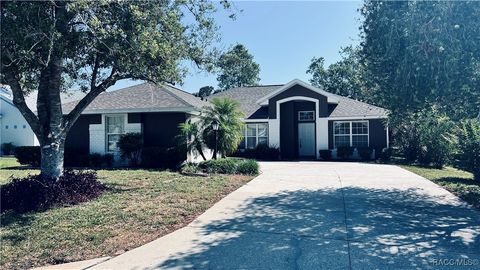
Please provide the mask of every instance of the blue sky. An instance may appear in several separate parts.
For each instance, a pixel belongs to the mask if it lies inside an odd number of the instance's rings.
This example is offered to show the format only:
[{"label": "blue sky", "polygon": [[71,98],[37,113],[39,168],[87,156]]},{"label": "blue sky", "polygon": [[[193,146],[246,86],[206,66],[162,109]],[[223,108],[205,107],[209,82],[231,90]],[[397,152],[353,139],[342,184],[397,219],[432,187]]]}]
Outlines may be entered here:
[{"label": "blue sky", "polygon": [[[253,1],[245,2],[234,2],[235,7],[243,12],[238,12],[236,20],[230,20],[224,12],[219,12],[216,16],[216,20],[220,28],[222,39],[219,47],[226,50],[233,44],[240,43],[245,45],[261,68],[260,74],[261,84],[274,84],[285,83],[296,78],[307,81],[309,77],[306,71],[312,57],[324,56],[327,65],[336,61],[340,58],[338,51],[342,47],[352,44],[358,44],[359,22],[360,15],[357,10],[363,4],[358,1],[321,1],[311,2]],[[201,87],[207,85],[217,86],[216,75],[201,72],[191,66],[189,74],[185,79],[183,85],[179,87],[189,92],[196,92]],[[130,81],[122,81],[112,88],[116,89],[139,83]]]}]

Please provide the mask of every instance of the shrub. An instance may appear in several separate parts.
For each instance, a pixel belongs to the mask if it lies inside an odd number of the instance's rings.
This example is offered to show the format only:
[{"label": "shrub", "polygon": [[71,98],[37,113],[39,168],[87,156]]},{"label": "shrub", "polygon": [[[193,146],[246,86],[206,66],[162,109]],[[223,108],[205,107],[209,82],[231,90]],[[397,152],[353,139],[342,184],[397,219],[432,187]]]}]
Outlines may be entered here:
[{"label": "shrub", "polygon": [[141,166],[145,168],[173,169],[177,169],[180,165],[186,158],[185,152],[180,151],[175,148],[153,147],[144,147],[141,152]]},{"label": "shrub", "polygon": [[199,168],[198,164],[192,163],[185,163],[181,168],[181,172],[183,173],[187,173],[187,174],[191,173],[191,174],[200,172],[200,168]]},{"label": "shrub", "polygon": [[15,156],[19,163],[23,165],[28,165],[37,167],[40,165],[41,159],[41,154],[40,147],[38,146],[19,146],[21,147],[16,147],[15,152]]},{"label": "shrub", "polygon": [[275,147],[271,147],[265,144],[258,144],[254,150],[252,159],[253,158],[261,160],[264,160],[275,161],[280,159],[280,152],[279,148]]},{"label": "shrub", "polygon": [[419,163],[423,165],[432,165],[437,168],[441,168],[451,160],[455,149],[455,139],[453,131],[454,127],[453,123],[447,116],[439,115],[434,112],[428,113],[421,114],[417,127],[420,137],[420,152],[418,158]]},{"label": "shrub", "polygon": [[45,178],[40,175],[31,175],[25,178],[15,178],[1,187],[2,194],[1,199],[1,212],[12,210],[16,212],[23,212],[43,210],[56,206],[65,205],[72,205],[91,200],[99,196],[106,188],[102,183],[98,181],[95,172],[81,172],[65,171],[63,175],[56,181],[51,179]]},{"label": "shrub", "polygon": [[226,158],[223,158],[215,160],[214,159],[203,162],[199,165],[205,172],[210,173],[230,174],[234,174],[237,172],[237,168],[238,162],[242,159]]},{"label": "shrub", "polygon": [[353,147],[345,146],[339,146],[337,149],[337,157],[345,160],[351,157],[354,151],[354,149]]},{"label": "shrub", "polygon": [[140,165],[141,152],[143,145],[143,137],[141,133],[127,133],[122,135],[121,134],[118,144],[119,150],[120,148],[122,158],[128,159],[129,165],[132,166],[136,166]]},{"label": "shrub", "polygon": [[258,174],[259,170],[259,164],[254,160],[249,159],[229,158],[223,158],[221,159],[204,161],[199,164],[199,168],[208,173],[231,174],[244,174],[251,175]]},{"label": "shrub", "polygon": [[433,106],[416,113],[403,115],[396,120],[397,131],[395,135],[396,142],[406,160],[412,162],[417,161],[423,165],[432,165],[438,168],[442,167],[451,160],[455,149],[454,136],[453,132],[454,126],[452,121],[444,114],[439,113],[436,107]]},{"label": "shrub", "polygon": [[259,144],[256,148],[252,149],[246,149],[242,152],[238,151],[233,154],[232,156],[237,157],[241,157],[251,159],[262,160],[275,161],[280,159],[280,150],[276,147],[271,147],[267,145],[263,144]]},{"label": "shrub", "polygon": [[78,151],[66,150],[64,157],[64,163],[66,167],[80,167],[101,168],[105,168],[112,167],[114,160],[113,154],[106,154],[104,155],[96,153],[92,154],[78,154]]},{"label": "shrub", "polygon": [[473,173],[476,180],[480,181],[480,121],[474,119],[462,121],[460,125],[457,132],[458,136],[459,159],[463,168],[464,169]]},{"label": "shrub", "polygon": [[4,155],[10,155],[14,154],[15,146],[14,147],[13,143],[5,143],[1,144],[1,151],[3,154]]},{"label": "shrub", "polygon": [[254,160],[250,159],[246,159],[239,163],[237,167],[237,172],[238,174],[251,175],[255,175],[259,173],[259,167],[258,163]]},{"label": "shrub", "polygon": [[332,155],[331,152],[331,150],[320,150],[319,153],[322,160],[330,160]]},{"label": "shrub", "polygon": [[371,160],[371,156],[372,156],[373,149],[369,147],[360,147],[358,148],[357,149],[358,153],[362,160]]},{"label": "shrub", "polygon": [[378,159],[383,162],[387,162],[391,160],[392,154],[392,148],[378,148],[376,149],[375,150],[375,158]]}]

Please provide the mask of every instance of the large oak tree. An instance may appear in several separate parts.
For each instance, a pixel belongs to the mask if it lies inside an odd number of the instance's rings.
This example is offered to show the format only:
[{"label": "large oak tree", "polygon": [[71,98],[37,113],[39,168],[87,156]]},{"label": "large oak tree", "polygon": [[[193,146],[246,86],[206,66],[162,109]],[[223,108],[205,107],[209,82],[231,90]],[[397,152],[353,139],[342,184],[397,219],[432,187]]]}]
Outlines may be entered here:
[{"label": "large oak tree", "polygon": [[[63,173],[63,162],[64,146],[66,135],[81,113],[97,96],[118,81],[124,79],[141,79],[159,83],[166,82],[173,83],[180,82],[185,73],[181,61],[190,60],[202,68],[209,68],[214,52],[213,46],[217,37],[215,25],[212,16],[217,5],[207,1],[179,0],[141,1],[101,1],[47,1],[27,2],[21,1],[1,2],[1,82],[9,85],[13,93],[13,101],[32,128],[40,143],[42,156],[41,161],[41,172],[44,176],[55,179]],[[88,93],[69,114],[63,114],[60,99],[60,92],[72,86]],[[34,90],[38,90],[36,113],[29,109],[25,102],[25,95]],[[228,3],[224,2],[222,7],[228,7]]]}]

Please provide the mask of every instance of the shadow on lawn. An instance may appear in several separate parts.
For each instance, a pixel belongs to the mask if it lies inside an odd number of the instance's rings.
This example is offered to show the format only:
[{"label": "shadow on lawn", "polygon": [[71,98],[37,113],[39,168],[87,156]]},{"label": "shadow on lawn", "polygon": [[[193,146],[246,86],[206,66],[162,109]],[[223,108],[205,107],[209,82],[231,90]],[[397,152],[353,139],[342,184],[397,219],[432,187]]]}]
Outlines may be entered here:
[{"label": "shadow on lawn", "polygon": [[284,192],[270,196],[256,198],[244,204],[235,218],[218,220],[199,227],[198,241],[194,243],[195,249],[176,254],[155,268],[209,269],[333,269],[364,268],[368,269],[393,267],[397,268],[414,269],[436,268],[432,260],[439,259],[478,258],[480,251],[480,212],[461,205],[456,206],[442,203],[440,197],[427,197],[415,189],[401,190],[367,189],[350,187],[342,189],[294,192]]}]

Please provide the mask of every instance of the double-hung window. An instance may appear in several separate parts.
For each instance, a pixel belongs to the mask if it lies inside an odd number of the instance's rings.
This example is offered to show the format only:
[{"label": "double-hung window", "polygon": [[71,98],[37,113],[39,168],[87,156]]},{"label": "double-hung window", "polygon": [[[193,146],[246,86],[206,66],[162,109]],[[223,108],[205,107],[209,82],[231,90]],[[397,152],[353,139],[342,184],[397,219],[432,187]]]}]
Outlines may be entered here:
[{"label": "double-hung window", "polygon": [[251,149],[255,148],[258,144],[263,144],[267,145],[268,143],[268,124],[266,123],[251,123],[247,124],[246,124],[244,137],[244,141],[241,144],[240,148]]},{"label": "double-hung window", "polygon": [[106,152],[114,152],[118,151],[118,147],[117,145],[121,135],[124,134],[124,126],[125,122],[124,121],[125,119],[123,115],[107,115],[106,117],[105,115],[106,131]]},{"label": "double-hung window", "polygon": [[336,121],[333,123],[334,133],[334,144],[335,148],[342,146],[361,147],[369,147],[369,128],[368,121]]}]

